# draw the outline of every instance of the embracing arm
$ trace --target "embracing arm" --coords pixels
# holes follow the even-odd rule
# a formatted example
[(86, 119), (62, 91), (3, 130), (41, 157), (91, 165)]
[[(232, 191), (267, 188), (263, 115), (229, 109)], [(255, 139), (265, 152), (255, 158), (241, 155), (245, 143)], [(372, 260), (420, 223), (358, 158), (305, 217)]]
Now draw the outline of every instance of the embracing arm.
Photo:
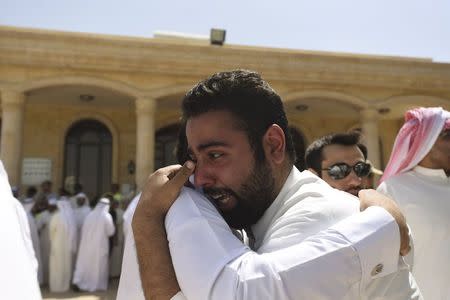
[[(150, 177), (133, 220), (133, 227), (140, 266), (142, 285), (147, 298), (156, 299), (168, 299), (180, 290), (172, 267), (175, 266), (181, 289), (188, 299), (252, 299), (263, 298), (286, 299), (302, 297), (306, 299), (320, 295), (326, 298), (340, 297), (349, 293), (357, 295), (371, 279), (396, 271), (400, 241), (398, 224), (385, 209), (374, 207), (348, 218), (325, 231), (313, 236), (298, 244), (269, 254), (259, 254), (250, 250), (233, 236), (229, 228), (218, 212), (209, 202), (202, 198), (186, 196), (184, 192), (170, 209), (165, 221), (171, 256), (168, 255), (166, 235), (163, 224), (165, 213), (178, 195), (181, 187), (194, 168), (184, 168), (172, 179), (160, 169)], [(195, 192), (185, 189), (189, 194)], [(382, 268), (375, 268), (381, 264)]]
[(143, 222), (133, 220), (133, 232), (135, 240), (142, 286), (146, 299), (169, 299), (177, 293), (180, 289), (178, 285), (169, 252), (165, 231), (163, 225), (163, 220), (160, 218), (155, 218), (152, 220), (146, 220)]
[[(179, 292), (180, 289), (177, 281), (170, 256), (166, 234), (164, 226), (164, 220), (165, 214), (174, 200), (175, 200), (182, 186), (192, 172), (194, 167), (192, 163), (188, 162), (182, 167), (177, 165), (160, 169), (151, 175), (146, 183), (132, 221), (132, 228), (136, 245), (137, 255), (142, 286), (146, 299), (169, 299)], [(170, 179), (176, 171), (178, 173), (171, 179)]]
[[(373, 279), (397, 271), (398, 254), (400, 241), (398, 227), (394, 219), (382, 208), (374, 207), (348, 218), (326, 230), (308, 238), (296, 245), (265, 254), (259, 254), (250, 250), (233, 236), (227, 225), (211, 204), (193, 191), (185, 189), (169, 211), (166, 218), (166, 226), (171, 254), (181, 289), (188, 299), (279, 299), (344, 298), (349, 295), (358, 298), (362, 289)], [(381, 263), (384, 267), (375, 269)]]

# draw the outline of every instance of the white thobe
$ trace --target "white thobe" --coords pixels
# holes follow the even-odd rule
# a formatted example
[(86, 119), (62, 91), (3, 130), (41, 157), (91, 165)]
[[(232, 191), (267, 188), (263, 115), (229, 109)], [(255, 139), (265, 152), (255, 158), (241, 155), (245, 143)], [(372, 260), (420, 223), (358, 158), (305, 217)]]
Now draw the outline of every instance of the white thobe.
[(88, 291), (107, 290), (108, 282), (108, 269), (109, 247), (109, 237), (113, 235), (115, 230), (113, 220), (108, 211), (110, 206), (102, 203), (98, 203), (95, 208), (86, 218), (82, 228), (82, 234), (76, 264), (74, 274), (73, 283), (77, 285), (81, 290)]
[(34, 206), (35, 202), (33, 198), (28, 198), (24, 199), (22, 203), (26, 212), (28, 213), (31, 212), (32, 207)]
[(116, 208), (116, 229), (113, 246), (111, 250), (110, 260), (110, 264), (109, 273), (110, 277), (116, 277), (120, 276), (121, 270), (122, 260), (124, 247), (123, 218), (124, 211), (120, 208)]
[(49, 227), (51, 219), (54, 213), (50, 213), (50, 212), (46, 210), (36, 215), (35, 219), (37, 228), (39, 235), (39, 239), (41, 259), (41, 265), (43, 276), (42, 283), (48, 283), (49, 277), (49, 268), (50, 246), (50, 240)]
[[(333, 189), (317, 177), (308, 172), (301, 173), (294, 168), (277, 198), (253, 228), (258, 250), (253, 252), (236, 238), (212, 204), (191, 190), (185, 188), (166, 216), (166, 227), (172, 259), (180, 287), (188, 299), (375, 299), (379, 297), (386, 299), (420, 299), (420, 294), (406, 266), (398, 255), (400, 242), (397, 224), (384, 209), (372, 207), (360, 214), (357, 199), (345, 193)], [(142, 291), (136, 291), (136, 286), (140, 289), (139, 278), (135, 255), (125, 254), (124, 259), (128, 259), (123, 271), (117, 299), (126, 299), (128, 294), (135, 299), (141, 299)], [(126, 246), (126, 251), (136, 251), (131, 240), (130, 246)]]
[(86, 217), (91, 212), (91, 208), (89, 206), (83, 205), (84, 206), (79, 206), (74, 209), (74, 214), (77, 226), (77, 230), (78, 244), (81, 239), (81, 232), (82, 226)]
[(21, 203), (16, 199), (12, 195), (6, 172), (0, 160), (0, 235), (2, 242), (0, 249), (0, 296), (2, 299), (35, 300), (42, 299), (39, 287), (37, 275), (37, 261), (35, 256), (31, 239), (29, 225), (25, 211)]
[(124, 240), (128, 239), (127, 238), (128, 233), (131, 232), (131, 227), (132, 219), (141, 195), (140, 191), (132, 200), (125, 211), (123, 215), (123, 226)]
[(71, 205), (74, 210), (78, 207), (79, 207), (77, 203), (77, 198), (80, 197), (84, 197), (85, 199), (84, 205), (83, 206), (89, 207), (89, 203), (90, 203), (89, 199), (85, 193), (84, 192), (80, 192), (75, 195), (69, 198)]
[(35, 219), (34, 218), (30, 212), (27, 212), (27, 216), (29, 224), (31, 238), (34, 251), (36, 259), (38, 263), (38, 278), (39, 284), (43, 284), (43, 269), (41, 255), (39, 236), (37, 228)]
[(76, 232), (76, 226), (70, 219), (69, 212), (66, 211), (67, 205), (70, 206), (69, 202), (65, 200), (61, 200), (57, 202), (58, 210), (51, 218), (49, 230), (50, 238), (49, 278), (49, 287), (51, 292), (63, 292), (69, 290), (71, 280), (73, 259), (76, 241), (73, 237), (77, 235), (72, 232)]
[(414, 264), (412, 272), (420, 288), (425, 299), (438, 300), (450, 300), (450, 179), (441, 168), (436, 170), (416, 166), (413, 170), (389, 178), (377, 187), (379, 191), (393, 198), (401, 208), (411, 229), (414, 245)]
[(71, 251), (75, 257), (78, 247), (78, 239), (77, 222), (74, 210), (68, 197), (63, 196), (58, 200), (57, 204), (59, 209), (64, 216), (64, 220), (68, 223), (70, 243), (71, 247)]

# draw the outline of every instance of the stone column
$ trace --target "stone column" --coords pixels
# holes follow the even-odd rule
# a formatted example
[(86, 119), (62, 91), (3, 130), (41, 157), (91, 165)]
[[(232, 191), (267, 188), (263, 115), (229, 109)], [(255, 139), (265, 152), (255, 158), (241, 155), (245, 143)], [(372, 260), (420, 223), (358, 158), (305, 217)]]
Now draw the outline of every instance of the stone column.
[(379, 168), (381, 167), (380, 160), (380, 148), (379, 141), (378, 118), (378, 111), (373, 108), (366, 108), (368, 109), (363, 109), (360, 113), (361, 118), (362, 130), (365, 137), (366, 145), (368, 149), (368, 158), (372, 163), (374, 167)]
[(25, 95), (19, 92), (10, 90), (2, 90), (1, 93), (2, 121), (0, 150), (0, 157), (8, 174), (9, 180), (11, 186), (16, 186), (20, 184), (20, 176), (22, 156), (23, 130), (24, 109)]
[(136, 182), (138, 190), (142, 188), (148, 175), (154, 171), (155, 134), (154, 121), (156, 104), (154, 99), (144, 98), (139, 98), (135, 100), (136, 106), (136, 173)]

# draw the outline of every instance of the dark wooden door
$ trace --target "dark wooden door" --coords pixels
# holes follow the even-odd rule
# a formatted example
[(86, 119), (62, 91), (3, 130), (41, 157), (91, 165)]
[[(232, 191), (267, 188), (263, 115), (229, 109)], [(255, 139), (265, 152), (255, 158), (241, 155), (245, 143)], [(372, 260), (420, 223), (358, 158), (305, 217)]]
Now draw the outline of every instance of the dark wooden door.
[(112, 135), (106, 126), (100, 122), (95, 120), (83, 120), (74, 124), (69, 130), (65, 139), (64, 180), (65, 183), (81, 183), (84, 191), (90, 199), (109, 191), (111, 186), (112, 154)]

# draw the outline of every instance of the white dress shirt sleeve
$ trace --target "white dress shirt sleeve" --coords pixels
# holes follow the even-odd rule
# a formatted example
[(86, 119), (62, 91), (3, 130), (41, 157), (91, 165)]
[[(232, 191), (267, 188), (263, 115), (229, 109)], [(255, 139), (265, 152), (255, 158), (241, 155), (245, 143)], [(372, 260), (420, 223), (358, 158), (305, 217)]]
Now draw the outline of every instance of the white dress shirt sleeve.
[[(362, 274), (362, 288), (366, 286), (371, 280), (377, 278), (396, 272), (398, 268), (398, 264), (400, 245), (400, 235), (398, 226), (393, 218), (387, 211), (380, 207), (370, 207), (363, 212), (353, 215), (330, 228), (339, 232), (350, 241), (358, 254), (360, 259)], [(386, 245), (381, 247), (379, 245)]]
[[(410, 240), (410, 252), (405, 256), (403, 258), (405, 262), (409, 267), (409, 268), (412, 273), (414, 266), (414, 254), (415, 250), (414, 241), (414, 236), (410, 226), (408, 225), (408, 233)], [(400, 205), (397, 201), (395, 195), (392, 190), (386, 183), (386, 181), (384, 181), (378, 186), (377, 191), (387, 196), (395, 201)], [(407, 223), (408, 223), (409, 219), (406, 219)]]
[(232, 233), (228, 226), (212, 204), (192, 190), (184, 189), (166, 217), (166, 227), (172, 259), (180, 286), (186, 299), (321, 299), (344, 299), (349, 290), (362, 290), (372, 277), (382, 276), (396, 270), (400, 243), (398, 228), (393, 218), (383, 208), (370, 208), (362, 213), (350, 217), (330, 228), (306, 239), (300, 243), (271, 253), (261, 254), (252, 251), (238, 240)]

